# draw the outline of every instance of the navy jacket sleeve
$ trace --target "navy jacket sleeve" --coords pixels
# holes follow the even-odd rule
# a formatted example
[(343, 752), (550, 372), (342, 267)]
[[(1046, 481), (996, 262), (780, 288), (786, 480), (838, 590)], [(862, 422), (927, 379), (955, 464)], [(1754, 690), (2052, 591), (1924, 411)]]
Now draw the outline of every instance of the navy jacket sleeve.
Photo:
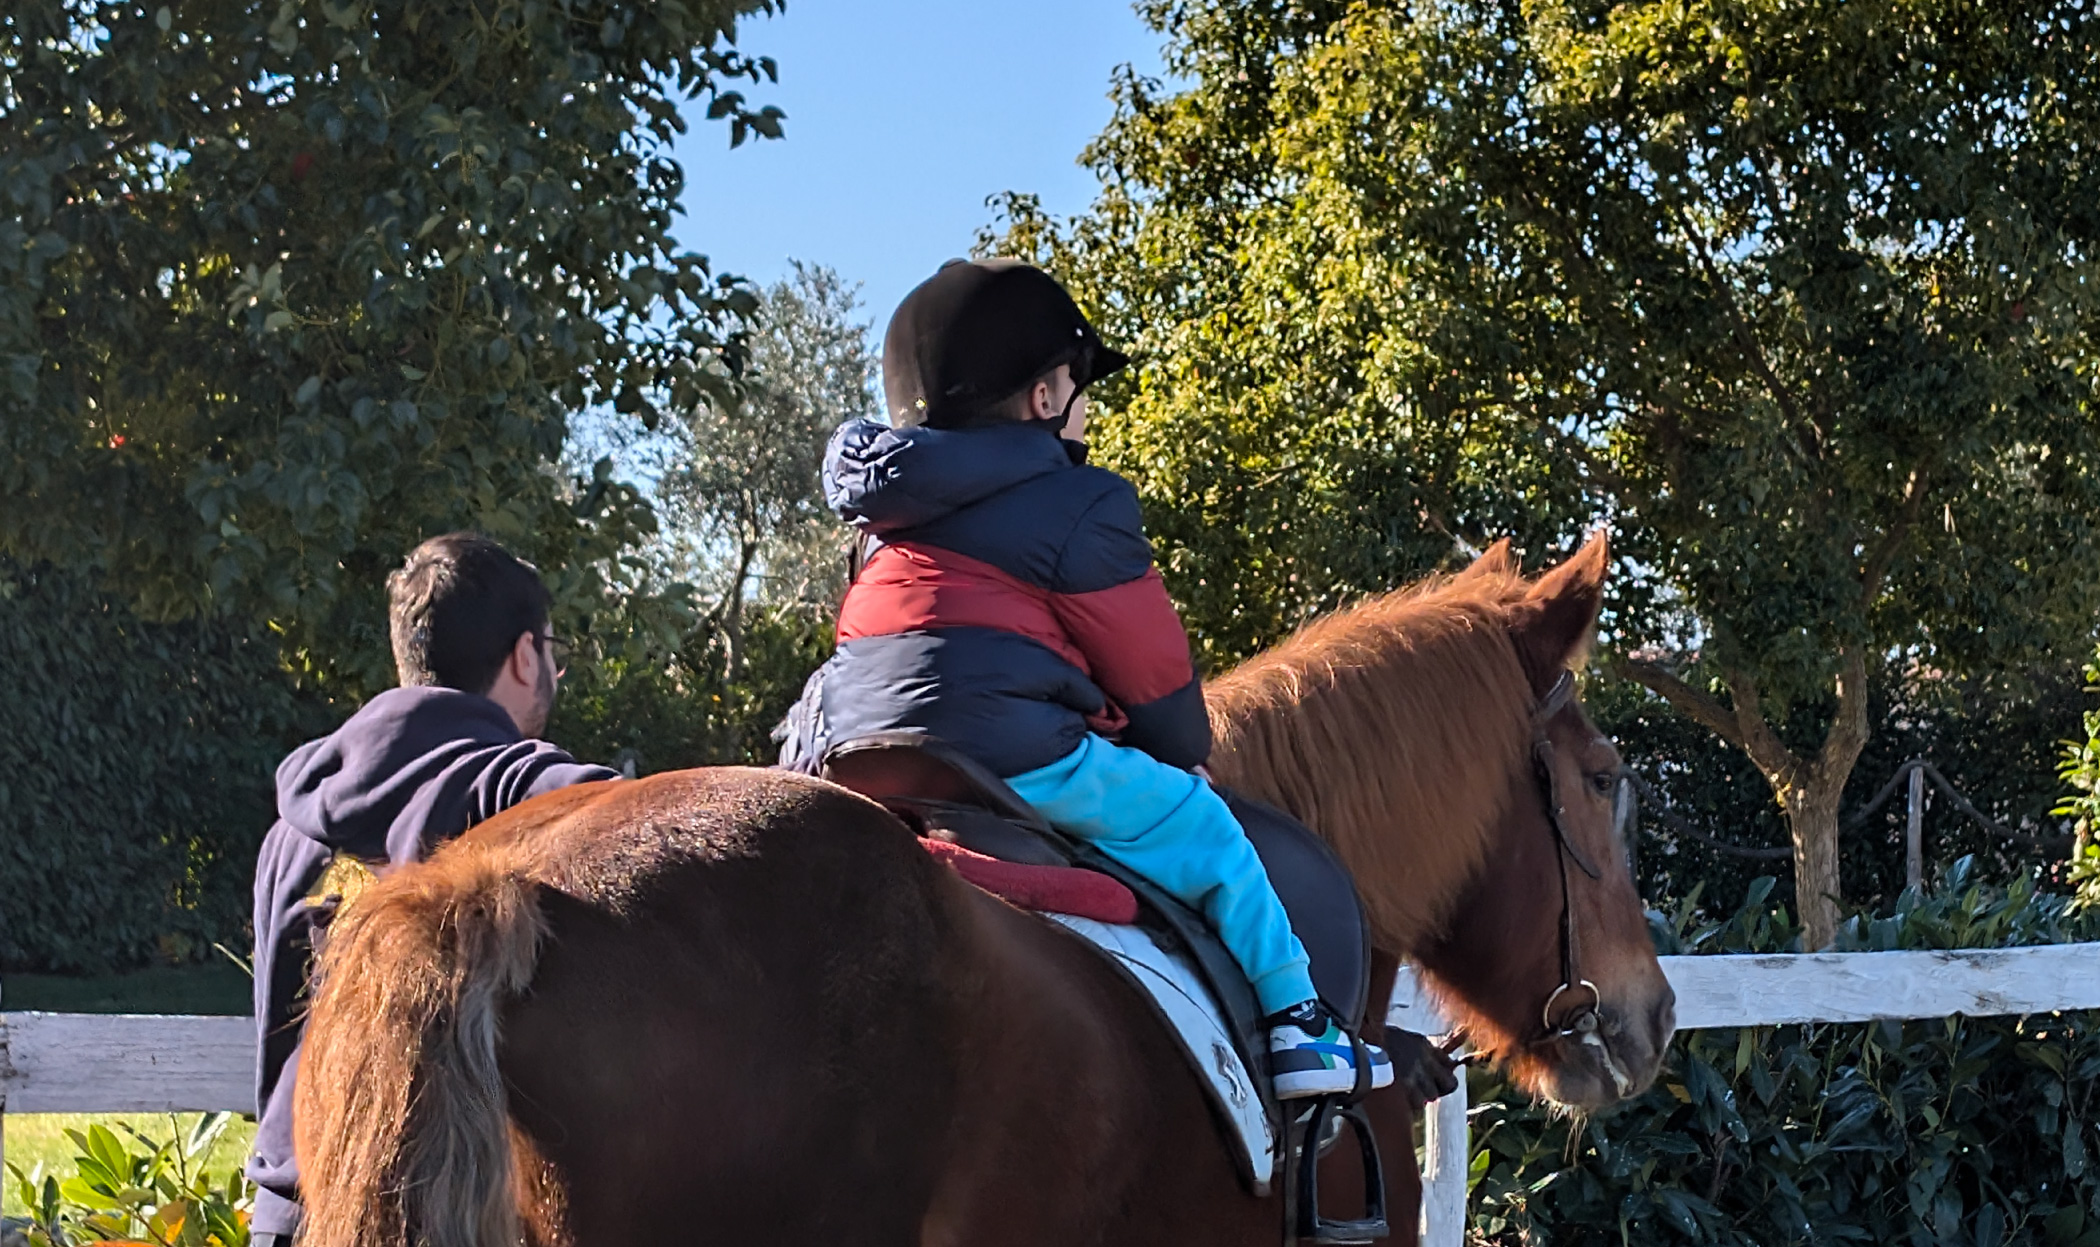
[(1136, 491), (1121, 479), (1081, 517), (1066, 545), (1058, 569), (1059, 592), (1052, 596), (1053, 610), (1087, 661), (1093, 679), (1128, 718), (1121, 740), (1172, 766), (1188, 768), (1205, 762), (1211, 749), (1210, 725), (1183, 626), (1169, 597), (1143, 531)]
[(560, 748), (542, 740), (527, 739), (505, 748), (475, 784), (475, 823), (528, 799), (575, 784), (620, 778), (619, 773), (595, 764), (580, 763)]

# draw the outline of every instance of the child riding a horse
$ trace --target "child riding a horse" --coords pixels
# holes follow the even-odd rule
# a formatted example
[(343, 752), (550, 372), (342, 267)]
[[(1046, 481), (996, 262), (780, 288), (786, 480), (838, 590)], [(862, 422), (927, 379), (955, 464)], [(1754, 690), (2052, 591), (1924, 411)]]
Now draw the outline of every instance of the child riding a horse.
[[(829, 744), (879, 732), (917, 730), (959, 748), (998, 774), (1048, 819), (1200, 910), (1238, 961), (1268, 1016), (1272, 1076), (1279, 1099), (1343, 1093), (1355, 1087), (1354, 1047), (1314, 991), (1307, 956), (1238, 821), (1200, 771), (1211, 749), (1210, 723), (1181, 622), (1155, 565), (1131, 483), (1085, 460), (1086, 386), (1129, 362), (1099, 338), (1068, 293), (1042, 270), (1003, 260), (950, 263), (906, 296), (887, 327), (883, 364), (889, 423), (852, 419), (833, 436), (823, 470), (827, 501), (862, 534), (864, 558), (839, 613), (836, 653), (812, 678), (785, 725), (782, 765), (815, 773)], [(1364, 1043), (1372, 1087), (1390, 1085), (1394, 1071), (1385, 1051)]]

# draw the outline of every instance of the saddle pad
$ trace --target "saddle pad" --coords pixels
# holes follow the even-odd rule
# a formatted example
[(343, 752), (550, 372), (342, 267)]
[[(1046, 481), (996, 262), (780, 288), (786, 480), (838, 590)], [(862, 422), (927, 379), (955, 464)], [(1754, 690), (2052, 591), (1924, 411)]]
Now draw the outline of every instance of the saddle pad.
[(1102, 949), (1116, 966), (1150, 998), (1176, 1037), (1225, 1124), (1228, 1147), (1238, 1148), (1237, 1167), (1246, 1176), (1255, 1196), (1267, 1196), (1274, 1176), (1276, 1139), (1253, 1075), (1236, 1052), (1226, 1020), (1194, 966), (1183, 956), (1169, 953), (1140, 928), (1052, 912), (1046, 916)]
[(1021, 908), (1057, 915), (1068, 915), (1116, 925), (1135, 922), (1139, 911), (1136, 896), (1123, 883), (1098, 872), (1079, 868), (1023, 864), (999, 860), (944, 841), (924, 837), (920, 842), (934, 857), (953, 868), (964, 880)]

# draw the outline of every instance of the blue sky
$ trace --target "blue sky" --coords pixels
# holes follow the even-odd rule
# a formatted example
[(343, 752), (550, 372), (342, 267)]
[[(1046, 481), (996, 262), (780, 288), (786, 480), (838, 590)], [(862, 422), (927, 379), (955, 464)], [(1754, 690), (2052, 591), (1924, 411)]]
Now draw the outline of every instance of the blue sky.
[(1159, 73), (1158, 42), (1124, 0), (789, 0), (785, 13), (747, 23), (738, 33), (741, 50), (777, 59), (781, 81), (746, 93), (754, 103), (776, 103), (787, 113), (786, 138), (729, 148), (726, 128), (695, 117), (675, 153), (687, 172), (686, 217), (675, 230), (682, 246), (709, 255), (716, 269), (768, 282), (786, 273), (790, 258), (828, 265), (863, 285), (864, 314), (879, 334), (896, 302), (946, 258), (966, 253), (977, 229), (992, 219), (984, 198), (1006, 189), (1038, 193), (1053, 213), (1076, 213), (1092, 200), (1094, 182), (1075, 157), (1112, 114), (1106, 93), (1113, 67), (1127, 61), (1147, 73)]

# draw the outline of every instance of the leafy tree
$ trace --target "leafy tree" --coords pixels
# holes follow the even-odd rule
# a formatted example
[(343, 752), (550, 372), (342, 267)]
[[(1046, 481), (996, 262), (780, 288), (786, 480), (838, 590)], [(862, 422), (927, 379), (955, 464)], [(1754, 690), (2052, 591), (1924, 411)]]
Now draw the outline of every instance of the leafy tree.
[(543, 562), (573, 617), (601, 607), (619, 554), (646, 536), (645, 501), (604, 473), (570, 484), (555, 472), (569, 416), (601, 404), (645, 421), (728, 386), (736, 319), (749, 293), (711, 276), (703, 257), (674, 253), (668, 231), (686, 185), (668, 150), (686, 97), (743, 136), (780, 133), (779, 111), (749, 107), (734, 83), (770, 79), (773, 64), (734, 51), (735, 20), (771, 0), (496, 0), (475, 4), (381, 0), (149, 3), (60, 0), (13, 7), (0, 29), (0, 510), (0, 552), (28, 562), (99, 566), (152, 619), (214, 610), (268, 619), (288, 636), (301, 665), (371, 687), (388, 682), (378, 585), (406, 548), (435, 530), (477, 526)]
[(754, 314), (743, 383), (733, 395), (712, 397), (681, 412), (671, 434), (661, 492), (677, 561), (714, 594), (727, 678), (733, 683), (742, 667), (743, 612), (753, 601), (813, 617), (828, 615), (845, 583), (844, 529), (824, 501), (819, 470), (832, 429), (847, 419), (878, 412), (872, 388), (877, 362), (870, 348), (856, 290), (829, 268), (795, 263), (793, 275), (762, 291)]
[(1888, 655), (1950, 674), (2006, 672), (2088, 644), (2100, 606), (2100, 479), (2087, 470), (2100, 446), (2092, 403), (2100, 207), (2091, 152), (2100, 135), (2096, 14), (2080, 0), (2028, 5), (1755, 0), (1321, 5), (1264, 0), (1159, 0), (1148, 6), (1183, 89), (1123, 77), (1117, 118), (1087, 153), (1106, 187), (1090, 215), (1063, 229), (1017, 198), (1005, 244), (1057, 263), (1150, 363), (1104, 395), (1123, 413), (1103, 448), (1167, 514), (1168, 567), (1221, 651), (1244, 649), (1331, 597), (1380, 586), (1502, 530), (1544, 546), (1609, 523), (1622, 563), (1608, 629), (1612, 667), (1749, 756), (1787, 818), (1807, 939), (1831, 939), (1840, 900), (1838, 801), (1870, 737), (1871, 680)]
[(772, 761), (769, 731), (831, 648), (832, 615), (845, 581), (845, 532), (823, 500), (818, 473), (828, 436), (843, 419), (877, 411), (871, 388), (875, 366), (855, 290), (831, 269), (797, 263), (791, 276), (759, 292), (745, 345), (746, 363), (737, 388), (682, 410), (652, 434), (591, 421), (586, 441), (606, 448), (657, 484), (655, 495), (664, 530), (633, 557), (661, 600), (677, 600), (661, 587), (671, 581), (696, 585), (698, 602), (659, 633), (581, 669), (567, 682), (553, 728), (555, 737), (589, 757), (631, 759), (639, 769)]

